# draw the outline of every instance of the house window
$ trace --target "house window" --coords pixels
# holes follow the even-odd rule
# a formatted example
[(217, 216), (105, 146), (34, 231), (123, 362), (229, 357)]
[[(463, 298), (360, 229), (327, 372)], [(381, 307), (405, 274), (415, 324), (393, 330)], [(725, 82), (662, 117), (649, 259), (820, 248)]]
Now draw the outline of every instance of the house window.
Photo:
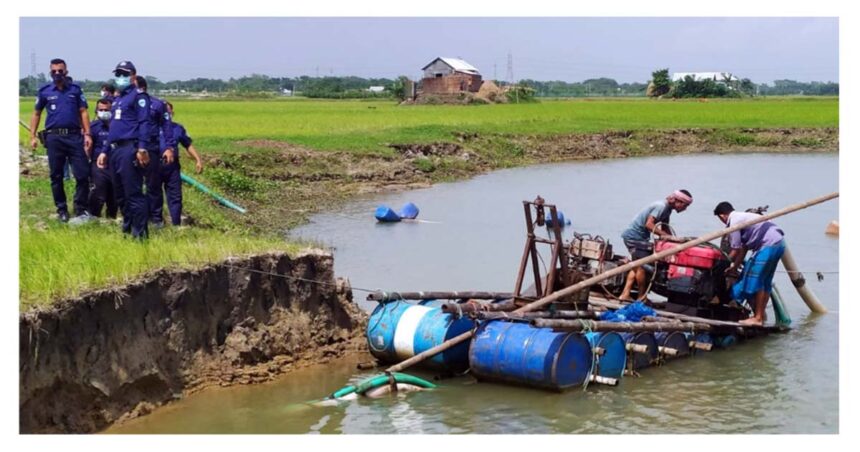
[(441, 73), (435, 73), (435, 78), (439, 78), (443, 77), (443, 74)]

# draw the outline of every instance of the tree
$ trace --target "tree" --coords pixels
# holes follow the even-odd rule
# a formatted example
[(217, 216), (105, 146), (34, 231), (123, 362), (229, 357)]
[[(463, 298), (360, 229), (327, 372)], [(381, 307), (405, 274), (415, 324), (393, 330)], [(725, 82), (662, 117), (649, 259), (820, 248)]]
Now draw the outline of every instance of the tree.
[(755, 85), (749, 78), (745, 78), (740, 81), (739, 88), (741, 92), (747, 95), (752, 96), (754, 95), (756, 90)]
[(652, 72), (652, 78), (651, 83), (654, 88), (649, 90), (648, 95), (651, 97), (658, 97), (667, 94), (672, 86), (668, 68), (664, 68)]
[(408, 88), (411, 82), (408, 77), (404, 76), (400, 76), (393, 82), (387, 88), (392, 92), (395, 97), (401, 101), (406, 100), (409, 95)]

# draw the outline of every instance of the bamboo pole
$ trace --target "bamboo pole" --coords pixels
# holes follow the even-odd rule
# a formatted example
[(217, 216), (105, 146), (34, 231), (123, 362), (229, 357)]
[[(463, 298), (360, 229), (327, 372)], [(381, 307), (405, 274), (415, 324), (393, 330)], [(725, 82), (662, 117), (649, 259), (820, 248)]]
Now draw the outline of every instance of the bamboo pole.
[(598, 332), (662, 332), (685, 331), (710, 331), (713, 326), (701, 323), (685, 322), (617, 322), (601, 321), (558, 319), (534, 319), (530, 323), (536, 327), (547, 328), (562, 329), (566, 331), (577, 332), (589, 331)]
[(481, 303), (473, 300), (463, 303), (450, 303), (442, 305), (441, 308), (442, 312), (450, 314), (467, 314), (481, 312), (511, 311), (516, 308), (516, 304), (512, 298), (494, 303)]
[(529, 320), (541, 318), (557, 318), (561, 319), (580, 318), (596, 318), (599, 313), (594, 311), (581, 311), (559, 310), (557, 311), (535, 311), (527, 313), (486, 312), (475, 312), (472, 316), (481, 320), (497, 320), (501, 319), (520, 320)]
[(806, 285), (806, 281), (803, 275), (800, 271), (788, 246), (786, 246), (783, 255), (781, 259), (782, 263), (798, 293), (812, 312), (822, 314), (828, 311)]
[[(801, 203), (789, 206), (766, 215), (758, 217), (753, 220), (707, 234), (699, 238), (634, 261), (585, 280), (530, 303), (513, 312), (527, 312), (536, 310), (545, 305), (597, 283), (640, 266), (657, 261), (703, 243), (707, 242), (752, 225), (756, 224), (825, 202), (838, 197), (839, 192), (835, 192)], [(413, 365), (470, 339), (473, 335), (474, 331), (468, 331), (421, 353), (388, 368), (386, 372), (398, 372)]]
[(509, 292), (468, 291), (430, 291), (408, 292), (380, 292), (371, 293), (367, 296), (367, 300), (381, 302), (401, 300), (423, 300), (446, 299), (503, 299), (512, 298), (513, 294)]

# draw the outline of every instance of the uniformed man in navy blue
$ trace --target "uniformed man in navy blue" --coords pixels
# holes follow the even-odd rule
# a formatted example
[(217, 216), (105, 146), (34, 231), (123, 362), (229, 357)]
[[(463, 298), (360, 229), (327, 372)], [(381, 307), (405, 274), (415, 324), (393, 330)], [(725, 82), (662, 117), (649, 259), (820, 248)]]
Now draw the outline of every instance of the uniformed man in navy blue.
[(96, 217), (101, 216), (102, 207), (106, 206), (105, 217), (110, 218), (117, 218), (117, 204), (114, 193), (110, 167), (102, 169), (97, 166), (98, 156), (107, 152), (109, 142), (108, 142), (112, 100), (103, 97), (97, 102), (96, 119), (91, 123), (90, 130), (93, 143), (91, 174), (91, 186), (89, 204), (89, 212)]
[(143, 239), (148, 237), (148, 221), (149, 209), (147, 197), (143, 190), (144, 173), (149, 162), (149, 154), (143, 146), (150, 137), (147, 118), (149, 113), (148, 98), (137, 90), (135, 83), (136, 69), (131, 61), (121, 61), (114, 70), (115, 83), (120, 95), (112, 102), (107, 154), (100, 154), (97, 160), (98, 168), (110, 167), (113, 176), (116, 198), (123, 215), (122, 232), (131, 234), (134, 238)]
[(115, 93), (116, 89), (112, 83), (106, 82), (101, 85), (100, 92), (101, 99), (106, 99), (111, 102), (115, 99)]
[[(182, 200), (181, 169), (179, 155), (179, 144), (183, 145), (196, 162), (196, 173), (200, 174), (203, 169), (202, 161), (184, 127), (180, 124), (174, 121), (174, 112), (173, 105), (169, 102), (165, 102), (172, 122), (173, 138), (177, 141), (175, 154), (168, 154), (166, 150), (168, 146), (166, 140), (162, 139), (162, 148), (164, 152), (161, 168), (161, 178), (172, 225), (181, 226)], [(158, 203), (163, 205), (163, 200), (159, 198)]]
[(164, 101), (147, 93), (147, 83), (145, 78), (137, 75), (136, 82), (139, 92), (148, 97), (149, 108), (148, 123), (149, 136), (143, 146), (149, 153), (150, 161), (145, 176), (145, 180), (150, 211), (149, 216), (150, 221), (155, 228), (159, 229), (164, 226), (163, 211), (163, 202), (161, 172), (161, 161), (162, 153), (160, 149), (160, 141), (164, 141), (166, 145), (165, 155), (172, 156), (176, 147), (171, 120)]
[(44, 145), (47, 151), (52, 193), (59, 220), (66, 223), (69, 219), (69, 214), (63, 182), (63, 168), (69, 160), (77, 183), (73, 200), (75, 215), (89, 218), (87, 207), (89, 188), (89, 157), (92, 145), (89, 127), (88, 105), (80, 86), (72, 82), (68, 75), (66, 63), (61, 59), (52, 59), (50, 65), (51, 83), (40, 88), (37, 95), (34, 112), (30, 124), (31, 147), (35, 149), (38, 142), (36, 135), (41, 118), (42, 109), (48, 108), (48, 112), (45, 124)]

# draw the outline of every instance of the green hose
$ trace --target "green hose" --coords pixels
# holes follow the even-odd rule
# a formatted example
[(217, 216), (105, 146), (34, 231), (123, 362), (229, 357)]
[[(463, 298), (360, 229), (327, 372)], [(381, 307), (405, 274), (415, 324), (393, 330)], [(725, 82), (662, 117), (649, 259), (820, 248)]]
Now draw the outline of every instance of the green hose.
[(792, 321), (789, 315), (782, 298), (776, 286), (772, 286), (771, 298), (777, 326), (784, 327), (788, 327)]
[[(366, 379), (355, 385), (348, 385), (332, 393), (325, 399), (337, 399), (353, 393), (363, 394), (372, 389), (389, 384), (390, 382), (388, 375), (383, 374)], [(436, 388), (436, 385), (423, 379), (408, 374), (398, 373), (392, 373), (395, 382), (409, 384), (423, 388), (428, 389)]]
[(237, 205), (217, 194), (212, 191), (207, 187), (184, 173), (180, 173), (182, 180), (192, 186), (205, 193), (209, 195), (223, 205), (227, 207), (238, 211), (244, 214), (247, 210)]

